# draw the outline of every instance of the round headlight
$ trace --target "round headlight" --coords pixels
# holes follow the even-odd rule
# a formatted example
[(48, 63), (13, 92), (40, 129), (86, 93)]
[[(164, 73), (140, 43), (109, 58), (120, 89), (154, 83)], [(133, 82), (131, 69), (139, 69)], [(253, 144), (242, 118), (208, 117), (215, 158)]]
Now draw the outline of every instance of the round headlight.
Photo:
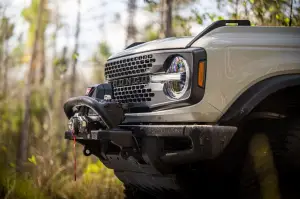
[(180, 76), (180, 79), (176, 80), (172, 80), (165, 83), (164, 88), (164, 90), (167, 96), (171, 98), (178, 99), (182, 97), (186, 92), (188, 88), (189, 84), (189, 67), (186, 60), (182, 57), (181, 56), (177, 56), (173, 58), (173, 59), (170, 66), (169, 67), (166, 72), (168, 74), (176, 74)]

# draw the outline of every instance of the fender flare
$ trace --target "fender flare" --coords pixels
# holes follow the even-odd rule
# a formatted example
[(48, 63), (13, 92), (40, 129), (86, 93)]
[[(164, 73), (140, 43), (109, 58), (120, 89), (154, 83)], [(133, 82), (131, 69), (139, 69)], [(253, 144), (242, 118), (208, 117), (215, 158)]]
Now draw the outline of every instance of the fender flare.
[(286, 88), (300, 85), (300, 74), (289, 74), (287, 75), (281, 75), (268, 78), (261, 81), (255, 84), (248, 89), (237, 98), (237, 99), (223, 115), (220, 119), (218, 123), (235, 123), (240, 121), (247, 115), (261, 102), (269, 96), (274, 93), (278, 91)]

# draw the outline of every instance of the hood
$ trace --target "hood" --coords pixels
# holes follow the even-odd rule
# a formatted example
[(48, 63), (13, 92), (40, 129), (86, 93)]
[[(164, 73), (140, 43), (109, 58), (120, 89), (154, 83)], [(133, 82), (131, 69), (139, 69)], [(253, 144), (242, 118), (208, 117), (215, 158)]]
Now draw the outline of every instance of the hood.
[(195, 37), (190, 36), (188, 37), (183, 37), (177, 38), (179, 37), (174, 37), (162, 39), (155, 40), (144, 43), (130, 48), (122, 51), (113, 55), (110, 58), (109, 56), (109, 60), (127, 55), (138, 53), (146, 51), (156, 50), (163, 49), (185, 48), (185, 46)]

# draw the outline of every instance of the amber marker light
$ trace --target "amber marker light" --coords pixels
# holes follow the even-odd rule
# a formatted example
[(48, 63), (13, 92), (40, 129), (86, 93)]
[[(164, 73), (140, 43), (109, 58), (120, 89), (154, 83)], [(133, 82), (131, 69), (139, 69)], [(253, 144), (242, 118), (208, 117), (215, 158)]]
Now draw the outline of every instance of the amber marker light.
[(198, 84), (200, 87), (204, 87), (205, 71), (205, 62), (199, 62), (198, 67)]

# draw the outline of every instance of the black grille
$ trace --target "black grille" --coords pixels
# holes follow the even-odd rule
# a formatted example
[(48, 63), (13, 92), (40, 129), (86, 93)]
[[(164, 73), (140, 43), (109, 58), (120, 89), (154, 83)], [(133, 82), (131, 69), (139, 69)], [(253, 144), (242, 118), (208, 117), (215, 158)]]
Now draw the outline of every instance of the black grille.
[(139, 103), (149, 101), (151, 101), (151, 98), (154, 97), (154, 93), (148, 88), (145, 87), (148, 85), (144, 84), (140, 84), (142, 85), (133, 85), (129, 86), (119, 87), (114, 88), (114, 96), (116, 100), (122, 103)]
[[(113, 81), (121, 81), (125, 83), (115, 84), (113, 88), (114, 94), (114, 98), (118, 101), (122, 103), (138, 103), (147, 102), (151, 101), (151, 98), (154, 97), (154, 93), (147, 86), (150, 80), (150, 76), (145, 72), (152, 68), (152, 64), (156, 61), (152, 54), (146, 55), (141, 55), (130, 57), (128, 57), (114, 61), (110, 61), (106, 63), (105, 68), (105, 76), (109, 81), (109, 82), (113, 83)], [(139, 77), (146, 77), (147, 75), (148, 80), (139, 82), (131, 81), (126, 86), (125, 78), (126, 76)]]
[(154, 60), (152, 53), (148, 55), (138, 56), (127, 58), (122, 59), (114, 61), (111, 61), (105, 64), (105, 77), (108, 79), (113, 78), (113, 79), (130, 75), (137, 75), (145, 73), (146, 71), (152, 67), (152, 63), (155, 62), (155, 58)]

